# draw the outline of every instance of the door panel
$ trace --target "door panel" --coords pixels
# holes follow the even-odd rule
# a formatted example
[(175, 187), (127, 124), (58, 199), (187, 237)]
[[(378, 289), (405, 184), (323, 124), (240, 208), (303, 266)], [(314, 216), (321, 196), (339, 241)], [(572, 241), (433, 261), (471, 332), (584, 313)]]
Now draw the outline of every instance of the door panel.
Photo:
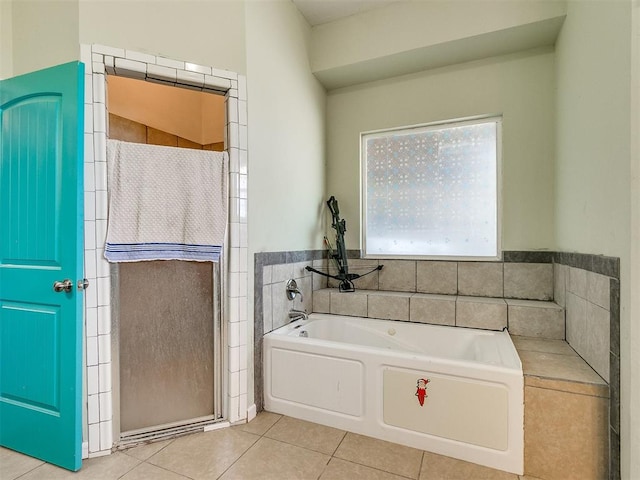
[(60, 354), (57, 340), (60, 336), (60, 308), (26, 303), (17, 303), (3, 302), (2, 309), (2, 350), (13, 350), (13, 354), (7, 358), (3, 358), (2, 373), (2, 392), (3, 400), (26, 408), (38, 409), (53, 415), (60, 413), (60, 394), (57, 379), (60, 375)]
[(69, 279), (74, 283), (82, 277), (83, 237), (83, 95), (84, 68), (81, 63), (73, 62), (0, 82), (0, 399), (0, 444), (4, 446), (73, 470), (81, 467), (82, 333), (82, 293), (73, 287), (70, 291), (53, 291), (54, 282)]
[(2, 242), (2, 264), (24, 265), (60, 266), (56, 238), (59, 231), (59, 217), (56, 213), (57, 204), (60, 200), (56, 191), (58, 186), (60, 152), (58, 148), (46, 148), (60, 136), (57, 128), (60, 121), (61, 96), (42, 95), (15, 101), (3, 109), (2, 116), (3, 132), (7, 133), (6, 139), (3, 143), (3, 155), (11, 160), (2, 164), (3, 187), (0, 196), (3, 207)]

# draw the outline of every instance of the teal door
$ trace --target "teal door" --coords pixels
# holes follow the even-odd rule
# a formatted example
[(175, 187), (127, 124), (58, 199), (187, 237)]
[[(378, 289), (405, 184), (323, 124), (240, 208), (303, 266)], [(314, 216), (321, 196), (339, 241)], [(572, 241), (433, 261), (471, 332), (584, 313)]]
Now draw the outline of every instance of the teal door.
[(83, 275), (83, 122), (84, 64), (73, 62), (0, 82), (0, 419), (0, 445), (72, 470), (78, 470), (81, 465), (82, 415), (82, 292), (77, 289), (76, 283)]

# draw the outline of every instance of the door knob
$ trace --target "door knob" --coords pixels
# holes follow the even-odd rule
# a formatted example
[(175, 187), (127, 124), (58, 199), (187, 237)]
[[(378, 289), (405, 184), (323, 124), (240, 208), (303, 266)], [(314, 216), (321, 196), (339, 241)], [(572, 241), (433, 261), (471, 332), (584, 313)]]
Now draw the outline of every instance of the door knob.
[(73, 283), (70, 279), (66, 279), (62, 281), (57, 281), (53, 283), (53, 288), (55, 292), (71, 292), (71, 291), (73, 287)]

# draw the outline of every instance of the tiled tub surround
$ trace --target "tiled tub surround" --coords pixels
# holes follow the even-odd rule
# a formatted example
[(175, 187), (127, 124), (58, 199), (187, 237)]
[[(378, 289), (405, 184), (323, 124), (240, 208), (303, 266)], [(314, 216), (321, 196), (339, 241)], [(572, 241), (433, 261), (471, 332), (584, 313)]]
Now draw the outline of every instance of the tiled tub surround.
[(334, 288), (313, 291), (313, 312), (423, 323), (498, 330), (507, 327), (512, 334), (553, 339), (565, 339), (564, 309), (553, 302), (482, 297), (378, 291), (357, 290), (348, 296), (339, 292)]
[(572, 253), (556, 253), (554, 257), (555, 267), (554, 296), (557, 303), (565, 308), (566, 322), (566, 339), (571, 346), (609, 385), (610, 406), (609, 411), (609, 479), (620, 479), (620, 264), (618, 258)]
[[(362, 274), (380, 265), (384, 265), (383, 269), (353, 281), (357, 289), (484, 297), (522, 299), (548, 301), (553, 299), (553, 267), (551, 254), (545, 255), (534, 252), (528, 257), (519, 252), (505, 252), (505, 260), (501, 262), (466, 262), (444, 261), (385, 260), (353, 259), (349, 260), (349, 272)], [(329, 280), (328, 287), (337, 287), (337, 281)], [(510, 256), (506, 253), (520, 254)]]
[[(262, 336), (287, 322), (289, 309), (303, 307), (298, 298), (293, 301), (286, 300), (285, 288), (288, 278), (295, 278), (303, 293), (304, 306), (309, 311), (367, 316), (370, 297), (375, 318), (403, 320), (464, 326), (483, 326), (482, 317), (499, 329), (508, 325), (508, 314), (512, 319), (511, 326), (524, 335), (538, 334), (564, 339), (564, 317), (561, 309), (549, 301), (553, 295), (553, 252), (504, 252), (504, 262), (474, 262), (375, 260), (360, 259), (358, 251), (349, 250), (349, 272), (363, 274), (383, 263), (384, 268), (354, 281), (356, 288), (355, 294), (341, 294), (325, 287), (337, 287), (336, 281), (305, 271), (304, 266), (311, 265), (321, 270), (328, 268), (324, 249), (292, 252), (267, 252), (255, 254), (254, 303), (254, 365), (256, 406), (262, 408)], [(489, 317), (498, 313), (497, 320)], [(510, 298), (505, 300), (505, 291)], [(458, 324), (455, 318), (458, 309)], [(526, 322), (527, 317), (535, 320)]]
[[(386, 265), (381, 271), (356, 280), (356, 294), (342, 294), (324, 287), (338, 287), (334, 281), (316, 275), (312, 276), (312, 311), (348, 314), (349, 309), (360, 315), (365, 307), (369, 313), (369, 298), (375, 317), (390, 318), (389, 310), (398, 309), (398, 316), (410, 321), (456, 325), (456, 312), (461, 326), (470, 319), (465, 310), (477, 308), (488, 312), (492, 309), (500, 315), (499, 325), (508, 326), (513, 335), (547, 338), (549, 342), (566, 340), (600, 376), (609, 382), (610, 398), (609, 478), (620, 479), (619, 414), (619, 259), (594, 255), (557, 252), (503, 252), (503, 262), (471, 262), (376, 260), (360, 259), (358, 251), (350, 251), (349, 270), (361, 274), (380, 264)], [(302, 277), (307, 274), (302, 267), (308, 263), (327, 268), (324, 251), (284, 252), (256, 254), (255, 340), (256, 406), (262, 408), (262, 335), (287, 321), (286, 313), (290, 306), (274, 297), (284, 296), (284, 285), (278, 286), (279, 264), (304, 263), (295, 267)], [(596, 330), (601, 342), (587, 341)], [(608, 312), (609, 323), (605, 324), (603, 312), (595, 307)], [(271, 277), (263, 277), (263, 266), (271, 267), (266, 270)], [(309, 302), (309, 295), (305, 293), (305, 303)], [(603, 350), (602, 343), (609, 345)]]
[[(308, 312), (312, 312), (313, 296), (313, 291), (327, 286), (326, 278), (316, 274), (306, 271), (305, 266), (315, 266), (319, 268), (323, 265), (325, 252), (321, 250), (290, 252), (267, 252), (255, 254), (254, 303), (254, 384), (255, 404), (260, 411), (263, 405), (262, 350), (263, 335), (283, 325), (289, 321), (288, 312), (293, 308), (300, 310), (304, 309)], [(302, 294), (302, 302), (299, 295), (291, 302), (286, 298), (286, 283), (291, 277), (295, 279)]]
[(230, 215), (227, 248), (228, 266), (225, 281), (225, 314), (222, 327), (226, 334), (224, 360), (230, 388), (225, 399), (227, 419), (234, 423), (247, 418), (247, 395), (246, 334), (248, 317), (247, 300), (247, 119), (246, 78), (233, 72), (124, 49), (98, 45), (80, 45), (81, 61), (86, 65), (85, 92), (85, 128), (84, 177), (85, 199), (85, 275), (90, 281), (91, 287), (86, 291), (85, 302), (87, 422), (89, 426), (84, 438), (83, 457), (110, 454), (114, 441), (114, 405), (112, 377), (111, 301), (111, 279), (109, 266), (103, 255), (107, 218), (107, 185), (106, 140), (108, 136), (108, 116), (106, 96), (106, 74), (112, 74), (225, 95), (226, 115), (225, 141), (230, 159), (229, 204)]
[[(313, 311), (318, 312), (360, 316), (416, 322), (499, 330), (507, 326), (512, 334), (558, 339), (565, 339), (564, 310), (551, 301), (553, 297), (553, 267), (551, 254), (535, 252), (528, 256), (520, 252), (505, 252), (505, 262), (472, 262), (352, 259), (349, 268), (357, 273), (369, 271), (380, 264), (384, 265), (383, 269), (354, 282), (357, 289), (353, 296), (343, 295), (333, 288), (314, 292)], [(328, 287), (336, 287), (335, 281), (329, 279)]]

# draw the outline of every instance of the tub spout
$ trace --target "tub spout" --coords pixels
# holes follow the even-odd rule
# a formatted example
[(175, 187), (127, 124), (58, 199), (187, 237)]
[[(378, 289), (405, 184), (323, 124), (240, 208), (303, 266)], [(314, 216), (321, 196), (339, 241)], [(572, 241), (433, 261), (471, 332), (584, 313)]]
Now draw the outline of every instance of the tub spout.
[(308, 315), (305, 311), (293, 309), (289, 311), (288, 315), (289, 319), (289, 323), (299, 319), (307, 320), (308, 319)]

